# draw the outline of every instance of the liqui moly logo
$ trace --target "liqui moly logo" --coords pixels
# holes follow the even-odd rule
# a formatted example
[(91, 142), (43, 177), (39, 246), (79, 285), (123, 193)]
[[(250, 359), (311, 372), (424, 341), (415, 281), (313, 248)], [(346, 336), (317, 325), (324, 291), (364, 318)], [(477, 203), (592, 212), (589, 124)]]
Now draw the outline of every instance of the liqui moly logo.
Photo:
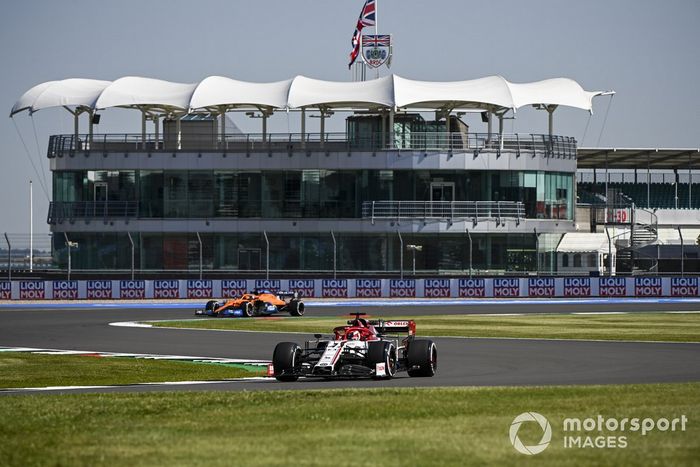
[(348, 281), (345, 279), (323, 279), (322, 282), (322, 298), (348, 298)]
[(374, 298), (381, 297), (382, 292), (381, 281), (380, 279), (356, 279), (356, 297), (367, 298)]
[(20, 299), (30, 300), (45, 299), (45, 283), (42, 281), (20, 281), (19, 285), (20, 291)]
[(424, 279), (424, 297), (429, 298), (450, 298), (450, 279)]
[(154, 289), (153, 294), (156, 299), (179, 299), (179, 280), (155, 280), (153, 285)]
[(247, 280), (243, 279), (234, 279), (232, 280), (222, 280), (221, 284), (222, 290), (222, 298), (236, 298), (248, 292), (247, 287)]
[(564, 278), (564, 297), (587, 297), (591, 295), (591, 278)]
[(672, 277), (671, 280), (671, 296), (676, 297), (694, 297), (698, 295), (698, 278), (696, 277), (689, 278), (681, 277)]
[(617, 297), (626, 296), (626, 282), (625, 278), (621, 277), (600, 277), (599, 280), (599, 296), (604, 297)]
[(503, 298), (508, 297), (518, 297), (520, 292), (519, 279), (515, 278), (496, 278), (493, 283), (494, 293), (494, 297), (499, 297)]
[(72, 280), (59, 280), (52, 282), (53, 298), (55, 300), (69, 300), (78, 299), (79, 295), (78, 290), (78, 281)]
[(281, 287), (280, 280), (256, 279), (255, 282), (255, 289), (262, 289), (267, 290), (273, 293), (275, 293), (279, 291)]
[(91, 280), (86, 282), (87, 294), (87, 299), (112, 299), (112, 281), (108, 280)]
[(213, 293), (213, 285), (212, 280), (187, 280), (187, 298), (194, 299), (199, 299), (210, 298)]
[(0, 281), (0, 300), (11, 300), (12, 283), (8, 281)]
[(415, 279), (390, 279), (390, 297), (415, 297)]
[(145, 280), (123, 280), (119, 282), (120, 299), (141, 299), (145, 298)]
[(529, 297), (553, 297), (555, 294), (555, 279), (551, 277), (547, 277), (543, 278), (528, 278), (528, 293)]
[(314, 297), (315, 291), (315, 281), (312, 279), (289, 279), (289, 290), (292, 291), (298, 292), (299, 296), (307, 298)]
[(481, 298), (485, 297), (485, 279), (459, 279), (458, 284), (458, 293), (460, 298)]
[(662, 295), (662, 277), (635, 277), (635, 296), (642, 297), (658, 297)]

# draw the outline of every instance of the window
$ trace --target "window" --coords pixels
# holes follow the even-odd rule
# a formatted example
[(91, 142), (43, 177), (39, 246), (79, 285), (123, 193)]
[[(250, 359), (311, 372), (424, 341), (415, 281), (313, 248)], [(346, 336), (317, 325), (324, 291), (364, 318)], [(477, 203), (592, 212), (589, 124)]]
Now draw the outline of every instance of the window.
[(582, 263), (581, 258), (581, 254), (577, 253), (575, 253), (573, 259), (573, 267), (581, 267)]
[(566, 253), (565, 252), (562, 256), (562, 267), (569, 267), (569, 255)]

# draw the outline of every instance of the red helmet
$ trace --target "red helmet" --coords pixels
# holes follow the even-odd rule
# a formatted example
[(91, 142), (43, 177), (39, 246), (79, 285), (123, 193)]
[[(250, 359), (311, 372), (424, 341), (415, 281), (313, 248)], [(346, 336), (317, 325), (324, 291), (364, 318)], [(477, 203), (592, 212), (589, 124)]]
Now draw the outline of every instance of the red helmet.
[(351, 330), (347, 335), (347, 340), (361, 340), (361, 335), (360, 331), (356, 330)]

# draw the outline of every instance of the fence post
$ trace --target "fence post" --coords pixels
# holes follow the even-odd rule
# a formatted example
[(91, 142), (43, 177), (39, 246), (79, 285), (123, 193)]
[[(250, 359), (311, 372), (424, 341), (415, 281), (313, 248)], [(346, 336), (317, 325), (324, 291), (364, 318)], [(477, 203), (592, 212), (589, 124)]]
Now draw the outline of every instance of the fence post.
[(334, 247), (333, 252), (333, 270), (334, 274), (333, 276), (335, 280), (337, 277), (337, 244), (336, 239), (334, 235), (334, 233), (331, 229), (331, 234), (333, 242)]
[(203, 268), (203, 249), (201, 237), (199, 233), (200, 232), (196, 232), (197, 237), (199, 246), (199, 278), (200, 282), (202, 280)]
[(266, 243), (266, 279), (269, 280), (269, 240), (266, 231), (263, 231), (264, 236)]
[[(682, 234), (681, 227), (677, 226), (681, 242), (681, 276), (684, 277), (684, 240)], [(658, 270), (658, 263), (659, 259), (657, 254), (657, 272)]]
[(131, 278), (132, 282), (134, 279), (134, 275), (135, 265), (134, 267), (135, 262), (135, 258), (134, 243), (130, 232), (127, 232), (128, 238), (130, 242), (131, 246)]
[(397, 230), (397, 232), (400, 242), (400, 279), (403, 279), (403, 240), (401, 234), (399, 230)]
[(539, 236), (536, 228), (533, 228), (536, 242), (536, 276), (539, 276), (540, 267), (539, 246)]
[(11, 246), (7, 233), (4, 234), (8, 247), (8, 263), (7, 261), (8, 267), (8, 281), (11, 281)]
[(67, 280), (70, 281), (71, 273), (71, 254), (72, 242), (70, 242), (67, 236), (67, 232), (64, 232), (64, 236), (65, 242), (68, 250), (68, 254), (67, 275)]
[(468, 228), (466, 230), (469, 242), (469, 276), (471, 280), (473, 273), (472, 264), (473, 266), (472, 259), (472, 240), (470, 232)]

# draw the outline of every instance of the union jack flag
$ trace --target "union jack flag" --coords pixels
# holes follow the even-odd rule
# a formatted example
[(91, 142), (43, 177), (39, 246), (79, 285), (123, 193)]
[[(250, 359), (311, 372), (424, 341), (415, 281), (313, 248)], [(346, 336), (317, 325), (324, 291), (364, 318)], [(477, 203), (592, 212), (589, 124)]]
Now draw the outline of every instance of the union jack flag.
[(364, 47), (378, 47), (383, 46), (387, 47), (390, 46), (390, 42), (391, 36), (389, 35), (364, 35), (362, 38), (362, 43)]
[(353, 48), (350, 55), (349, 69), (352, 65), (359, 54), (360, 44), (360, 33), (365, 26), (374, 26), (376, 23), (376, 9), (375, 0), (366, 0), (359, 16), (355, 30), (352, 37), (351, 44)]

